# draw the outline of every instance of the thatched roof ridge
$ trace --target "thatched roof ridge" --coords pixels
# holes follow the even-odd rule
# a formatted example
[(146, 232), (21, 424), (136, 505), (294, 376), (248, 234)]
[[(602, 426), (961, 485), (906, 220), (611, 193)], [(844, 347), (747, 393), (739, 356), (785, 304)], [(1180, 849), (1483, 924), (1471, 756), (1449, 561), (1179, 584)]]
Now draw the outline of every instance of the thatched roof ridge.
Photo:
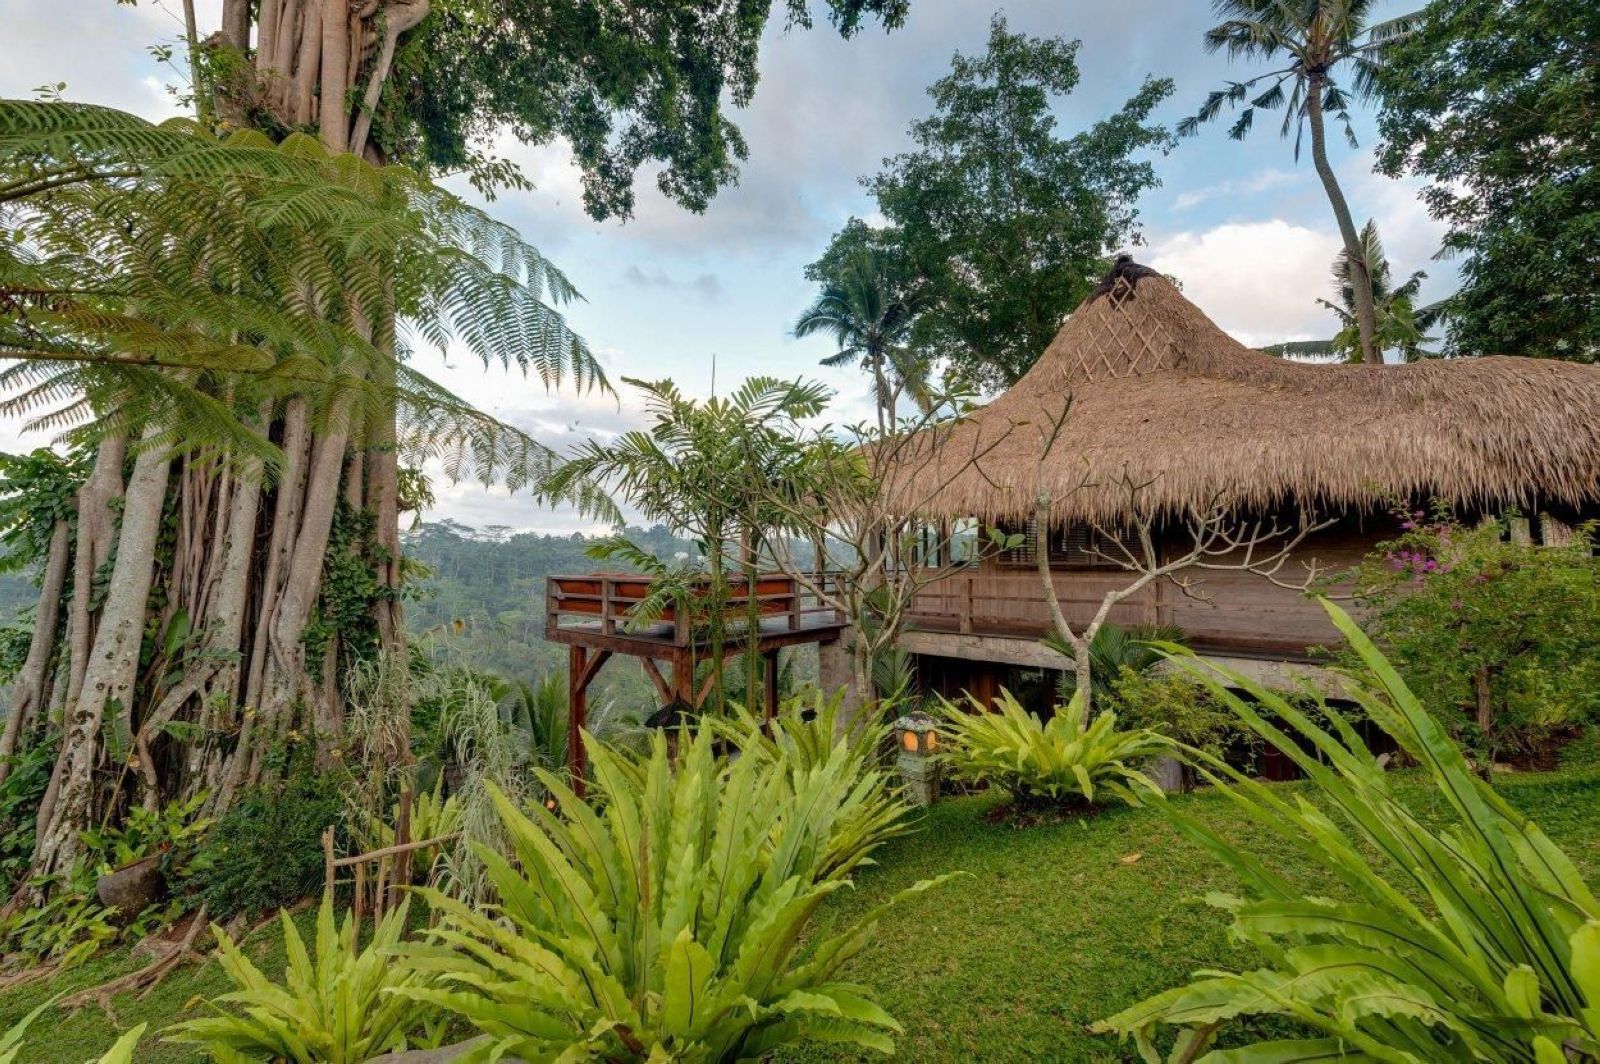
[(1044, 467), (1044, 483), (1062, 520), (1112, 520), (1127, 507), (1126, 479), (1149, 483), (1140, 500), (1150, 510), (1175, 510), (1224, 498), (1240, 505), (1263, 508), (1294, 500), (1326, 510), (1373, 509), (1390, 499), (1439, 498), (1462, 507), (1579, 506), (1600, 500), (1600, 368), (1520, 357), (1485, 357), (1390, 366), (1298, 364), (1248, 349), (1226, 334), (1157, 272), (1121, 259), (1105, 284), (1070, 318), (1032, 369), (1016, 385), (951, 430), (928, 434), (928, 453), (911, 463), (893, 494), (929, 516), (976, 516), (989, 520), (1020, 519), (1033, 513), (1045, 427), (1070, 399), (1071, 411)]

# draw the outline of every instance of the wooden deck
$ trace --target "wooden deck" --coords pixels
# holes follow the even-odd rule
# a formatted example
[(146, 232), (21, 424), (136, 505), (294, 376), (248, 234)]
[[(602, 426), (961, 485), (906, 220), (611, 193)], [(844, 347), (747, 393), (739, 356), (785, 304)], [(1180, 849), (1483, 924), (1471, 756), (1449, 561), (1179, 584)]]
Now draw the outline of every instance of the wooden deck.
[[(712, 654), (709, 583), (702, 603), (694, 598), (681, 609), (671, 607), (644, 624), (635, 612), (650, 590), (650, 578), (639, 574), (591, 573), (548, 576), (546, 584), (545, 639), (569, 647), (569, 769), (581, 794), (584, 764), (580, 732), (586, 720), (586, 690), (599, 670), (615, 653), (639, 659), (663, 706), (674, 704), (697, 709), (710, 693), (709, 681), (696, 686), (696, 664)], [(731, 590), (722, 606), (723, 653), (730, 656), (753, 648), (763, 659), (765, 709), (769, 716), (777, 706), (778, 651), (789, 645), (836, 642), (845, 626), (844, 618), (792, 577), (782, 574), (761, 574), (750, 587), (741, 576), (730, 577)], [(751, 605), (757, 613), (755, 633), (749, 631)]]

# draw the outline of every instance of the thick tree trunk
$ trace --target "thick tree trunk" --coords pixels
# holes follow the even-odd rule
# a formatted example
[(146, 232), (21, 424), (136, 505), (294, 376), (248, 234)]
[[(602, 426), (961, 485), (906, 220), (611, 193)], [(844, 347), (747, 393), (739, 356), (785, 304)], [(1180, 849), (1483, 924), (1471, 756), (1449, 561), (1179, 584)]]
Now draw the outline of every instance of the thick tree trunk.
[(146, 446), (137, 456), (126, 494), (117, 545), (117, 555), (79, 697), (68, 705), (68, 726), (58, 761), (59, 791), (48, 823), (38, 837), (32, 865), (34, 875), (65, 871), (80, 849), (79, 834), (88, 826), (93, 804), (94, 769), (100, 755), (100, 737), (107, 709), (125, 713), (133, 701), (141, 641), (171, 463), (169, 452), (153, 443), (154, 429), (146, 431)]
[(9, 776), (11, 768), (10, 758), (17, 753), (24, 723), (39, 713), (49, 692), (52, 659), (55, 646), (61, 602), (69, 562), (71, 527), (66, 520), (58, 520), (54, 527), (41, 583), (41, 591), (27, 657), (15, 683), (12, 701), (3, 735), (0, 739), (0, 784)]
[(1327, 157), (1323, 103), (1325, 84), (1321, 76), (1311, 75), (1307, 90), (1307, 114), (1311, 132), (1313, 161), (1334, 212), (1349, 263), (1349, 281), (1352, 291), (1360, 339), (1361, 361), (1373, 364), (1382, 364), (1382, 352), (1378, 349), (1374, 296), (1369, 265), (1366, 261), (1364, 248), (1347, 202)]

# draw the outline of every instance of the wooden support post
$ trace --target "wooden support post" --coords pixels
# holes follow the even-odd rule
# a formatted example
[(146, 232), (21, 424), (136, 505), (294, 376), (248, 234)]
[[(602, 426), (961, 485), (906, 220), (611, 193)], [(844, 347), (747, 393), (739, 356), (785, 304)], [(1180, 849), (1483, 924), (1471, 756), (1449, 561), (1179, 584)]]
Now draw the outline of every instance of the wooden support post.
[(336, 861), (335, 854), (334, 828), (330, 826), (325, 829), (322, 835), (325, 865), (325, 896), (331, 899), (335, 888)]
[[(411, 883), (412, 851), (402, 850), (396, 856), (388, 903), (390, 909), (397, 908), (402, 899), (402, 891)], [(395, 827), (395, 846), (405, 846), (411, 842), (411, 822), (413, 799), (412, 789), (408, 783), (401, 791), (398, 814)]]
[(589, 675), (587, 670), (588, 656), (586, 648), (574, 645), (569, 648), (569, 686), (568, 765), (571, 787), (578, 796), (584, 795), (584, 753), (581, 734), (586, 725), (586, 692)]
[(779, 650), (773, 649), (762, 654), (766, 720), (771, 721), (776, 715), (779, 699)]

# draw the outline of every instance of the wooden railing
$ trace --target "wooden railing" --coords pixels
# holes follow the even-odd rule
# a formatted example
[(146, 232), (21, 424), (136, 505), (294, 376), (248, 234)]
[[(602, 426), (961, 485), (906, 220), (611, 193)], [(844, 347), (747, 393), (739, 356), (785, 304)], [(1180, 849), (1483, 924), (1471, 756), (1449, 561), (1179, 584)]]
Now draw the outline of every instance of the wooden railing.
[[(1304, 595), (1251, 574), (1218, 571), (1204, 574), (1206, 596), (1190, 597), (1169, 584), (1154, 584), (1114, 608), (1109, 619), (1118, 625), (1171, 624), (1181, 628), (1192, 645), (1201, 650), (1294, 660), (1306, 657), (1310, 647), (1336, 644), (1338, 635), (1319, 606)], [(1037, 572), (997, 567), (973, 567), (918, 589), (907, 617), (909, 629), (929, 632), (1036, 639), (1048, 633), (1052, 623)], [(1057, 570), (1051, 575), (1062, 610), (1070, 623), (1081, 626), (1093, 616), (1107, 590), (1125, 585), (1129, 574), (1114, 570)]]
[[(545, 621), (547, 632), (580, 627), (596, 630), (605, 636), (630, 636), (687, 647), (710, 624), (711, 596), (709, 582), (703, 582), (704, 592), (692, 591), (685, 610), (671, 604), (652, 619), (642, 618), (636, 610), (651, 590), (651, 578), (640, 574), (594, 573), (548, 576), (546, 583)], [(800, 581), (786, 574), (769, 573), (756, 576), (752, 594), (762, 628), (793, 631), (842, 624), (842, 616)], [(748, 619), (752, 592), (742, 575), (728, 577), (728, 594), (721, 607), (726, 631), (739, 632)], [(822, 574), (820, 581), (838, 580), (836, 574)]]

